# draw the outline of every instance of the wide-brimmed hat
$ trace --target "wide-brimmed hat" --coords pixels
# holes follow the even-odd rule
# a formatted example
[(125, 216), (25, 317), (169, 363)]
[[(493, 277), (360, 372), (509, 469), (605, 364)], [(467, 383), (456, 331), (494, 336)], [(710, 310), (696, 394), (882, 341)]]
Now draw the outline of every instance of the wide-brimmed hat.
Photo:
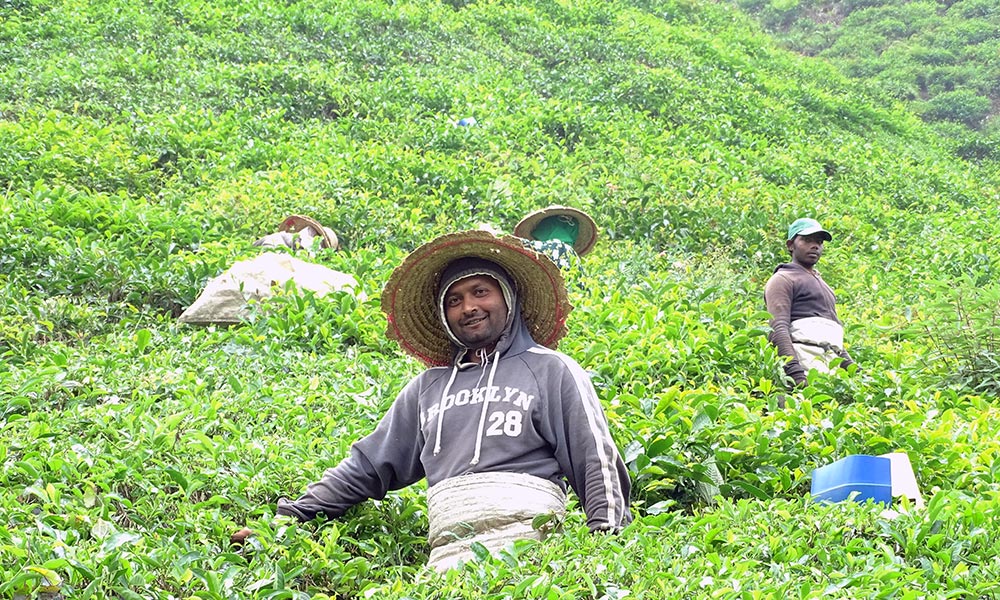
[(515, 227), (513, 231), (515, 236), (526, 239), (536, 239), (533, 232), (540, 222), (549, 217), (563, 215), (576, 219), (579, 229), (577, 237), (572, 245), (577, 254), (582, 256), (589, 252), (597, 241), (598, 233), (595, 221), (586, 213), (581, 210), (570, 207), (553, 205), (531, 213), (524, 217)]
[(321, 236), (323, 241), (322, 247), (329, 248), (335, 250), (339, 249), (339, 241), (334, 231), (329, 228), (322, 225), (316, 220), (306, 216), (300, 215), (290, 215), (283, 220), (279, 227), (279, 231), (286, 231), (294, 233), (310, 227), (317, 235)]
[(387, 336), (399, 342), (403, 350), (431, 366), (449, 365), (452, 356), (453, 346), (438, 316), (436, 294), (442, 273), (452, 261), (465, 257), (481, 258), (498, 264), (513, 278), (525, 323), (532, 337), (537, 343), (554, 349), (566, 330), (565, 321), (572, 308), (567, 296), (565, 284), (558, 268), (553, 262), (524, 245), (523, 241), (511, 236), (497, 236), (485, 231), (474, 230), (443, 235), (417, 248), (392, 273), (383, 291), (381, 305), (388, 318)]

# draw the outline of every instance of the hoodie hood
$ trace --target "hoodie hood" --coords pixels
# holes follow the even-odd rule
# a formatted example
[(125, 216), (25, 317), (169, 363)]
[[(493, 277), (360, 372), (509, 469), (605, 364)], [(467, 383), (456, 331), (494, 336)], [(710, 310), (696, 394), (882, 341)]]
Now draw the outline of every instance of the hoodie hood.
[(498, 357), (513, 347), (518, 340), (522, 340), (518, 345), (522, 351), (534, 343), (521, 314), (519, 296), (513, 278), (500, 266), (490, 261), (476, 258), (463, 258), (455, 261), (448, 266), (442, 274), (436, 297), (437, 316), (445, 330), (452, 346), (452, 366), (459, 366), (470, 349), (462, 343), (452, 331), (447, 321), (444, 303), (446, 294), (453, 284), (469, 277), (480, 276), (487, 276), (497, 281), (503, 293), (507, 309), (507, 314), (503, 331), (491, 355)]

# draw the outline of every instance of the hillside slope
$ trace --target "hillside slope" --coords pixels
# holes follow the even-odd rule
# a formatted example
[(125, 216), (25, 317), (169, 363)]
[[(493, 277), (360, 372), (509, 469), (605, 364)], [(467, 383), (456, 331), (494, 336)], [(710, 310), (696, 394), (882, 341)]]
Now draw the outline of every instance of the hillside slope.
[[(1000, 12), (991, 0), (963, 0), (940, 2), (901, 0), (854, 1), (828, 0), (808, 0), (801, 2), (737, 0), (737, 4), (754, 15), (788, 47), (802, 53), (828, 59), (850, 76), (867, 81), (874, 89), (909, 103), (910, 107), (951, 140), (957, 154), (971, 158), (996, 161), (996, 110), (999, 91), (996, 84), (1000, 70), (997, 50), (1000, 45)], [(966, 127), (979, 131), (980, 135), (969, 132)]]
[[(733, 8), (697, 1), (378, 2), (26, 1), (0, 3), (0, 462), (6, 528), (0, 538), (0, 597), (59, 589), (68, 598), (439, 598), (894, 597), (981, 596), (997, 593), (997, 377), (996, 185), (990, 174), (955, 158), (931, 129), (899, 105), (884, 105), (825, 64), (784, 52)], [(596, 217), (603, 235), (571, 292), (570, 334), (560, 347), (590, 370), (633, 476), (636, 523), (619, 537), (588, 536), (576, 510), (561, 535), (440, 578), (424, 571), (426, 522), (422, 490), (410, 488), (356, 508), (338, 522), (272, 526), (275, 498), (296, 495), (368, 432), (418, 366), (386, 339), (377, 297), (390, 272), (411, 249), (432, 236), (489, 222), (508, 231), (525, 212), (552, 203), (580, 206)], [(779, 361), (766, 341), (761, 286), (784, 254), (781, 234), (789, 221), (806, 213), (822, 220), (835, 236), (820, 267), (839, 295), (851, 350), (864, 372), (816, 378), (803, 391), (784, 392)], [(289, 288), (238, 328), (191, 328), (174, 321), (211, 276), (259, 251), (250, 244), (291, 213), (307, 213), (336, 230), (345, 248), (318, 254), (317, 261), (357, 276), (369, 300), (339, 294), (322, 300)], [(892, 520), (875, 507), (807, 503), (810, 470), (849, 453), (909, 452), (931, 504)], [(713, 458), (727, 480), (717, 505), (700, 503), (693, 487)], [(228, 534), (245, 523), (260, 532), (242, 551), (228, 547)]]

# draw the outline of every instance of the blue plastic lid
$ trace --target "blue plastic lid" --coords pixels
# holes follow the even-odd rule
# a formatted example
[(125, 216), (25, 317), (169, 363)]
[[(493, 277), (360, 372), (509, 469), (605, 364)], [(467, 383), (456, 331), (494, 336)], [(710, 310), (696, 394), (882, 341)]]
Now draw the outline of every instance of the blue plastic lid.
[(876, 501), (887, 503), (891, 502), (891, 462), (889, 458), (865, 455), (851, 455), (828, 465), (815, 469), (812, 474), (811, 494), (815, 500), (838, 502), (850, 498), (853, 492), (858, 492), (854, 500), (863, 501), (870, 498)]

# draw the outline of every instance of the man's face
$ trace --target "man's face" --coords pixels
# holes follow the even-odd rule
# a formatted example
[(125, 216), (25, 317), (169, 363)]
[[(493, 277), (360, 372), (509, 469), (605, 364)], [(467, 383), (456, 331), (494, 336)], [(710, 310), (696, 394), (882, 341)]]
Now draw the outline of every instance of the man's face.
[(820, 233), (815, 233), (806, 236), (798, 235), (787, 242), (787, 247), (791, 254), (792, 261), (807, 268), (812, 268), (819, 260), (823, 252), (824, 246), (824, 234)]
[(490, 276), (472, 276), (460, 280), (451, 285), (444, 296), (445, 315), (449, 326), (454, 335), (467, 347), (473, 349), (488, 348), (496, 344), (503, 332), (508, 310), (500, 284)]

